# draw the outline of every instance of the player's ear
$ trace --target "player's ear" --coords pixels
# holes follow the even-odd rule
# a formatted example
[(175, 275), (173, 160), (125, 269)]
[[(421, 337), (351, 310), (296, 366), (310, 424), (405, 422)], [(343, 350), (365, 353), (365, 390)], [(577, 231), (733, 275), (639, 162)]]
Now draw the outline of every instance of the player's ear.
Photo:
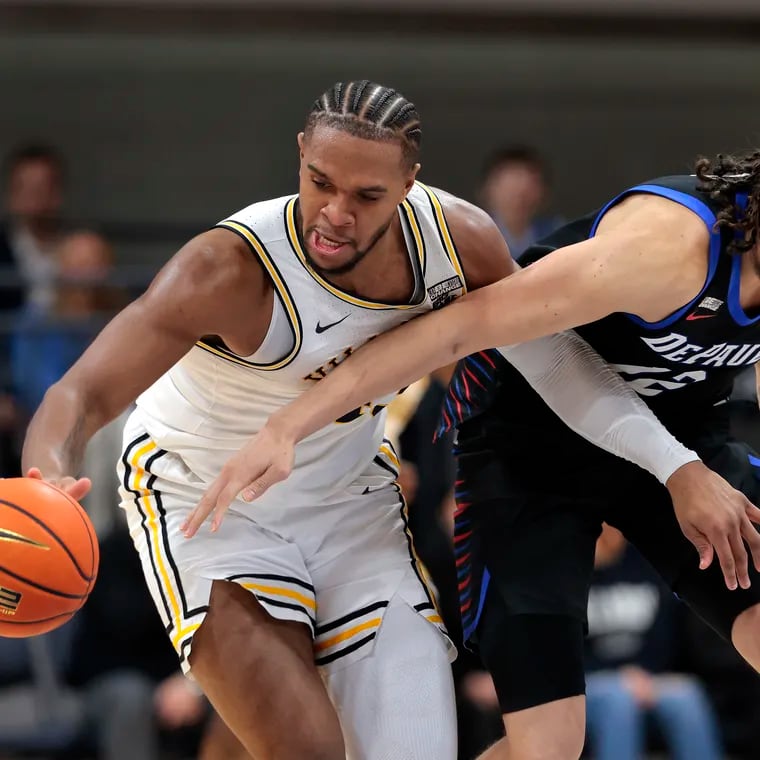
[(305, 136), (304, 132), (299, 132), (297, 136), (297, 142), (299, 149), (300, 158), (303, 159), (303, 153), (305, 141)]
[(410, 170), (404, 187), (405, 195), (409, 193), (416, 179), (416, 177), (421, 167), (421, 163), (415, 163)]

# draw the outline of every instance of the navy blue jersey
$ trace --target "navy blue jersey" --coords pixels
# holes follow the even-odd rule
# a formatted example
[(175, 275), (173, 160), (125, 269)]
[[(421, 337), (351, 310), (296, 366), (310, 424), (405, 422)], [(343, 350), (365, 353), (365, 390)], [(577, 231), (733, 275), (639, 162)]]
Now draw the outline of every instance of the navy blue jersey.
[[(689, 208), (702, 219), (710, 233), (708, 273), (703, 288), (695, 298), (661, 321), (651, 324), (632, 314), (614, 313), (595, 322), (577, 328), (577, 332), (621, 375), (674, 433), (698, 423), (703, 410), (705, 416), (729, 397), (735, 375), (760, 359), (760, 315), (746, 314), (740, 306), (739, 295), (741, 257), (728, 254), (726, 250), (734, 231), (715, 228), (717, 206), (707, 195), (696, 189), (698, 181), (692, 174), (659, 178), (626, 190), (600, 209), (567, 225), (526, 251), (522, 262), (528, 265), (557, 249), (593, 237), (604, 212), (631, 194), (644, 193), (665, 197)], [(454, 376), (446, 402), (443, 426), (463, 422), (490, 408), (509, 424), (510, 420), (528, 422), (545, 406), (518, 373), (495, 352), (485, 352), (461, 361)], [(487, 361), (494, 366), (482, 388), (466, 382), (476, 363), (482, 365)], [(520, 404), (509, 403), (519, 393)]]

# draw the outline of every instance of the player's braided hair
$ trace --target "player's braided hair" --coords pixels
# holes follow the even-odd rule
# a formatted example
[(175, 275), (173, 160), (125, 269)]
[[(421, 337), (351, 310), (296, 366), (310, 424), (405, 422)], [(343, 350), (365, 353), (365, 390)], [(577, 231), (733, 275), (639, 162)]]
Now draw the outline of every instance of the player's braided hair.
[[(695, 166), (696, 175), (700, 181), (698, 189), (709, 194), (710, 198), (717, 201), (722, 207), (717, 216), (716, 226), (733, 229), (736, 234), (726, 250), (731, 253), (741, 253), (752, 248), (757, 242), (760, 223), (760, 150), (738, 156), (718, 154), (715, 159), (699, 158)], [(746, 194), (746, 209), (737, 202), (737, 194), (741, 195)]]
[(342, 130), (364, 139), (382, 141), (396, 141), (401, 145), (405, 161), (411, 168), (418, 160), (421, 138), (421, 121), (415, 106), (396, 90), (365, 80), (360, 81), (338, 82), (326, 91), (314, 102), (305, 127), (307, 138), (318, 124)]

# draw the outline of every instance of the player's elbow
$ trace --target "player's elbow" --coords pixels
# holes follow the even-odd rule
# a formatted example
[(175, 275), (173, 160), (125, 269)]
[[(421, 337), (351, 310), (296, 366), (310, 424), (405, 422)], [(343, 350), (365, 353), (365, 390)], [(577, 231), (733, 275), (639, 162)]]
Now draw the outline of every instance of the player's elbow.
[(113, 409), (107, 394), (98, 392), (77, 381), (68, 372), (65, 376), (48, 388), (44, 396), (38, 413), (44, 409), (57, 410), (65, 409), (67, 413), (87, 421), (86, 427), (94, 433), (117, 416), (121, 410)]

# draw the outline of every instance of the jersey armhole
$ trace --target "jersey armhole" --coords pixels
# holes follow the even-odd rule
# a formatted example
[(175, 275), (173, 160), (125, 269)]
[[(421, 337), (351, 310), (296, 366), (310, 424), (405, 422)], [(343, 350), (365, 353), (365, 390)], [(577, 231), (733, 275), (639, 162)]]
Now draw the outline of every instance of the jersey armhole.
[[(297, 355), (301, 348), (303, 336), (301, 320), (290, 292), (275, 263), (254, 231), (244, 224), (232, 219), (227, 219), (214, 226), (218, 228), (223, 228), (233, 232), (244, 240), (263, 267), (272, 282), (275, 292), (286, 315), (294, 337), (293, 347), (288, 354), (276, 362), (259, 364), (241, 357), (218, 345), (213, 345), (201, 340), (196, 343), (198, 347), (240, 365), (262, 370), (276, 370), (287, 366)], [(273, 323), (270, 324), (265, 341), (272, 331)], [(271, 317), (274, 321), (276, 304)]]

